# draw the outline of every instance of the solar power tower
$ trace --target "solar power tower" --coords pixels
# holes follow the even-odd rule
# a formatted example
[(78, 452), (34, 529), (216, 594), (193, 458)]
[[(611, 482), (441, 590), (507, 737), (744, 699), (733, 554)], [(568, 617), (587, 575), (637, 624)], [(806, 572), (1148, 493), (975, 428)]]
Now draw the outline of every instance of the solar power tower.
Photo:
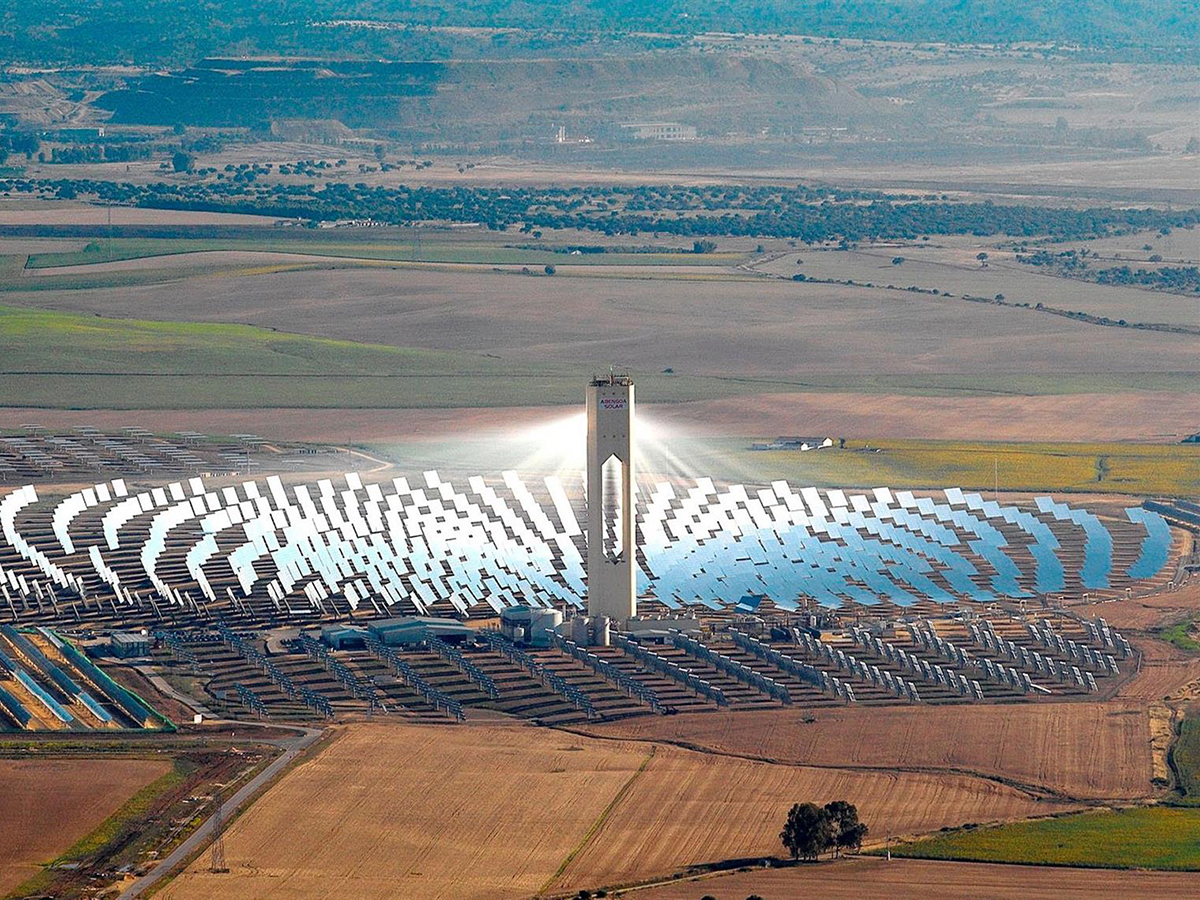
[(636, 511), (634, 493), (634, 385), (630, 377), (610, 372), (607, 376), (594, 378), (586, 389), (587, 422), (588, 578), (588, 613), (592, 616), (607, 616), (620, 623), (636, 615), (635, 525)]

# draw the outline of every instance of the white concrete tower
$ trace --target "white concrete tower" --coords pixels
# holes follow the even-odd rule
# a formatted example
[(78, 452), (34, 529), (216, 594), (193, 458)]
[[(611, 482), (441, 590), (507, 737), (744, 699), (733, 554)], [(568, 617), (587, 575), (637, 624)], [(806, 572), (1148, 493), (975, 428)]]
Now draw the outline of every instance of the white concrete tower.
[(628, 376), (611, 374), (591, 381), (586, 390), (587, 419), (588, 593), (588, 613), (592, 616), (608, 616), (619, 624), (636, 615), (636, 580), (634, 466), (634, 385)]

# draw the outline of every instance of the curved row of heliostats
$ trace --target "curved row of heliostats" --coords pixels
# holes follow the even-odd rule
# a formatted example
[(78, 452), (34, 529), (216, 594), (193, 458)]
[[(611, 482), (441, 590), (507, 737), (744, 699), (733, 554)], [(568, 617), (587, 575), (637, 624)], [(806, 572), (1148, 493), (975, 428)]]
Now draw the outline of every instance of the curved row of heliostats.
[[(535, 493), (512, 471), (495, 484), (473, 476), (465, 492), (428, 471), (417, 484), (400, 477), (387, 484), (364, 484), (351, 472), (339, 491), (330, 480), (288, 488), (276, 477), (216, 488), (197, 478), (131, 494), (122, 480), (91, 486), (58, 502), (50, 519), (54, 541), (30, 540), (17, 523), (39, 500), (31, 485), (0, 499), (0, 532), (23, 563), (0, 565), (0, 588), (23, 596), (42, 589), (39, 580), (79, 593), (109, 589), (120, 601), (148, 585), (169, 602), (242, 597), (264, 590), (280, 610), (321, 608), (328, 597), (344, 597), (351, 607), (426, 609), (445, 600), (464, 613), (481, 603), (498, 610), (515, 602), (581, 605), (586, 594), (582, 532), (568, 493), (557, 476), (543, 479)], [(781, 608), (795, 608), (803, 596), (832, 607), (851, 600), (859, 603), (976, 600), (1059, 592), (1070, 586), (1097, 590), (1155, 576), (1167, 563), (1172, 535), (1165, 519), (1140, 507), (1125, 510), (1126, 522), (1104, 522), (1092, 512), (1041, 496), (1033, 509), (1001, 504), (951, 487), (939, 499), (880, 488), (861, 494), (776, 483), (767, 488), (721, 487), (703, 477), (685, 491), (666, 481), (642, 488), (639, 497), (639, 591), (672, 606), (753, 606), (764, 595)], [(1138, 540), (1137, 559), (1115, 571), (1111, 526)], [(182, 548), (188, 580), (158, 571), (169, 546)], [(1052, 521), (1082, 550), (1082, 562), (1072, 569)], [(112, 553), (137, 540), (138, 568), (112, 562)], [(73, 527), (82, 513), (93, 508), (92, 527)]]

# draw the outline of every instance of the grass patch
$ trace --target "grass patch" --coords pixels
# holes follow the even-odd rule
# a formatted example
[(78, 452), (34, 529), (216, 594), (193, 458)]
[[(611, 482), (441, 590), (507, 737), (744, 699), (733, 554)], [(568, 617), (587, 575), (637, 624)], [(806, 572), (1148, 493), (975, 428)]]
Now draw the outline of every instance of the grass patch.
[(1176, 777), (1178, 788), (1186, 801), (1200, 806), (1200, 714), (1186, 716), (1180, 723), (1178, 737), (1172, 748), (1170, 761)]
[(1200, 869), (1200, 808), (1155, 807), (1085, 813), (992, 827), (964, 829), (892, 849), (893, 855), (913, 858), (1071, 866), (1181, 870)]
[(1157, 637), (1172, 644), (1178, 648), (1190, 652), (1200, 652), (1200, 642), (1192, 636), (1191, 630), (1196, 621), (1196, 618), (1190, 618), (1182, 622), (1167, 626), (1159, 630)]

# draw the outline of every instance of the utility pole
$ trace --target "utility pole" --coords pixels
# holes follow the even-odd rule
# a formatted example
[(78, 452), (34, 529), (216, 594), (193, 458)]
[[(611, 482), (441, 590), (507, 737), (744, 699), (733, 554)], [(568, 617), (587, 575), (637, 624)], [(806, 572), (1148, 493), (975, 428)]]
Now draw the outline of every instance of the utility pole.
[(214, 874), (227, 874), (229, 870), (226, 864), (223, 834), (224, 827), (222, 801), (219, 792), (215, 798), (216, 807), (213, 816), (213, 829), (214, 835), (211, 849), (210, 872)]

